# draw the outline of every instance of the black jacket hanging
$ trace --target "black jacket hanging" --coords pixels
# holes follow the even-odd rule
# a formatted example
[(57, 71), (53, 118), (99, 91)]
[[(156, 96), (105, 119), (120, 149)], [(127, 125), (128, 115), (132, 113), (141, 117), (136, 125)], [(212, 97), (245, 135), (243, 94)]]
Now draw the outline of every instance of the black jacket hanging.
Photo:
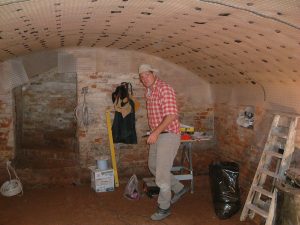
[(114, 143), (137, 144), (137, 139), (135, 125), (135, 111), (134, 102), (129, 98), (128, 89), (128, 85), (127, 87), (122, 83), (116, 90), (112, 95), (112, 99), (114, 103), (115, 109), (116, 110), (112, 127), (112, 131), (113, 139)]

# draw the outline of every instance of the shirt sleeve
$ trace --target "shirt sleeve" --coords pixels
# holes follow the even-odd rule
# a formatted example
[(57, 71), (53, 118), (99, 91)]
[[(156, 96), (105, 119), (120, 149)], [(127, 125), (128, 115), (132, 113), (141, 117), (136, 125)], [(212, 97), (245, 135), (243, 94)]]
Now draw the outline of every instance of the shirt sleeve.
[(168, 115), (177, 115), (178, 113), (176, 100), (176, 96), (175, 92), (173, 88), (167, 85), (163, 87), (162, 86), (161, 95), (161, 105), (163, 117), (167, 116)]

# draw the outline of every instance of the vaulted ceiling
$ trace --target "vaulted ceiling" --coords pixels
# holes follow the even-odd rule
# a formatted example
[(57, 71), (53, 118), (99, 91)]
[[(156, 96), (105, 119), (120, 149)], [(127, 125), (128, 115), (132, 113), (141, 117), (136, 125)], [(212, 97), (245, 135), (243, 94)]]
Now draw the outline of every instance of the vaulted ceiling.
[(34, 52), (67, 47), (99, 47), (132, 50), (139, 51), (158, 56), (188, 69), (213, 84), (229, 84), (257, 82), (268, 82), (294, 83), (299, 81), (300, 73), (300, 1), (294, 0), (132, 0), (0, 0), (0, 60), (2, 61)]

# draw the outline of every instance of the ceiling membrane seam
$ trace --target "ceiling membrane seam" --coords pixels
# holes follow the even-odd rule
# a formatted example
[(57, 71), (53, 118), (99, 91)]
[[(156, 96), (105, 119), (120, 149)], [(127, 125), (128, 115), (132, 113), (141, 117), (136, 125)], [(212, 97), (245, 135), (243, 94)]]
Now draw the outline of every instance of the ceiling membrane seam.
[(16, 4), (24, 2), (30, 1), (32, 0), (15, 0), (15, 1), (4, 3), (1, 4), (0, 2), (0, 7), (3, 6), (14, 4)]
[[(167, 7), (169, 8), (164, 7), (162, 11), (162, 9), (158, 7), (160, 9), (161, 15), (158, 16), (160, 16), (164, 15), (164, 16), (168, 17), (169, 15), (178, 13), (178, 9), (179, 10), (186, 8), (186, 6), (181, 4), (180, 5), (180, 6), (177, 4), (182, 2), (180, 0), (175, 2), (174, 0), (172, 2), (168, 2), (169, 5), (173, 7)], [(126, 5), (125, 9), (125, 11), (127, 7), (136, 7), (134, 8), (138, 11), (143, 8), (141, 6), (146, 2), (140, 3), (135, 2), (126, 3), (129, 5)], [(153, 11), (151, 14), (155, 14), (155, 12), (156, 8), (149, 8), (153, 6), (153, 4), (161, 4), (156, 2), (151, 2), (146, 6), (144, 6), (146, 11), (148, 10)], [(104, 3), (104, 5), (110, 7), (111, 5), (111, 0), (107, 0), (105, 1), (109, 3)], [(95, 11), (100, 8), (103, 8), (103, 5), (99, 5), (94, 8)], [(137, 15), (136, 19), (142, 19), (140, 18), (144, 16), (142, 15)], [(118, 4), (114, 5), (117, 6)], [(109, 10), (111, 9), (109, 8), (108, 8)], [(171, 9), (173, 10), (170, 10)]]
[(217, 1), (209, 0), (200, 0), (198, 1), (209, 3), (216, 4), (229, 7), (232, 8), (244, 11), (252, 13), (256, 15), (264, 18), (273, 20), (277, 22), (282, 23), (296, 29), (300, 30), (300, 26), (299, 28), (298, 26), (285, 21), (279, 19), (271, 16), (266, 15), (262, 13), (261, 13), (251, 10), (241, 7), (240, 7), (233, 5), (222, 3)]
[[(164, 43), (173, 45), (179, 43), (174, 41), (172, 42), (167, 40), (169, 39), (156, 38), (144, 36), (143, 38), (145, 39), (149, 39), (151, 41), (158, 41)], [(180, 41), (182, 46), (191, 50), (195, 49), (194, 48), (187, 45), (183, 44), (183, 41)], [(109, 34), (112, 36), (118, 37), (123, 34), (121, 33), (114, 33), (110, 32)], [(75, 33), (65, 33), (64, 36), (76, 36), (79, 34), (74, 32)], [(136, 38), (138, 38), (142, 36), (140, 35), (133, 35), (127, 34), (127, 37)], [(99, 33), (85, 33), (89, 35), (94, 35), (96, 37), (100, 36), (99, 35)], [(51, 37), (53, 35), (54, 37), (58, 36), (54, 33), (51, 35), (52, 34), (48, 35)], [(32, 40), (30, 41), (34, 41), (36, 40)], [(58, 37), (57, 37), (58, 39), (60, 38)], [(69, 29), (68, 31), (70, 31)], [(91, 39), (93, 39), (92, 37)]]
[[(146, 40), (147, 39), (148, 39), (153, 42), (153, 41), (157, 41), (168, 44), (172, 45), (177, 44), (177, 42), (173, 42), (169, 41), (166, 39), (156, 38), (144, 36), (143, 38)], [(99, 35), (99, 33), (87, 33), (85, 34), (94, 35), (94, 37), (89, 38), (92, 39), (99, 37)], [(122, 35), (122, 33), (114, 33), (110, 32), (109, 35), (113, 36), (118, 37)], [(79, 34), (77, 33), (70, 33), (66, 34), (65, 32), (64, 36), (68, 36), (68, 37), (72, 36), (76, 36)], [(127, 34), (127, 37), (135, 38), (139, 38), (142, 36), (140, 35), (133, 35)], [(54, 34), (47, 36), (50, 37), (57, 37), (55, 38), (59, 39), (59, 35), (58, 37), (57, 34), (54, 33)], [(100, 37), (104, 38), (108, 38), (108, 37), (103, 36), (100, 36)], [(33, 39), (32, 40), (28, 40), (35, 42), (37, 40)], [(190, 47), (184, 46), (190, 49), (192, 49), (194, 48)], [(10, 47), (16, 45), (13, 43), (14, 44), (8, 47)], [(18, 44), (21, 45), (22, 45), (22, 43)], [(28, 42), (27, 40), (27, 44)]]

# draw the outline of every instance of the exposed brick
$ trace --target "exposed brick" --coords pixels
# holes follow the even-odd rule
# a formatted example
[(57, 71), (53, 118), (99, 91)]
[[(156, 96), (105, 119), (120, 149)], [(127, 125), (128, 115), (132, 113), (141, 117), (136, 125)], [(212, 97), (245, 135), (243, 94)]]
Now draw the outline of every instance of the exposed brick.
[[(216, 118), (215, 116), (215, 124), (217, 139), (217, 153), (220, 158), (220, 160), (237, 162), (240, 166), (240, 184), (243, 190), (247, 190), (245, 193), (246, 195), (254, 175), (255, 174), (270, 127), (272, 120), (272, 115), (268, 113), (261, 108), (257, 107), (255, 109), (255, 118), (254, 129), (249, 129), (240, 127), (235, 123), (239, 112), (244, 106), (230, 106), (223, 104), (217, 104), (215, 107)], [(297, 147), (292, 162), (293, 163), (299, 161)]]
[[(35, 158), (45, 160), (50, 168), (42, 170), (26, 169), (19, 171), (25, 183), (70, 183), (78, 178), (85, 181), (89, 181), (89, 172), (86, 168), (91, 165), (95, 165), (95, 157), (102, 155), (110, 155), (105, 115), (107, 108), (112, 106), (111, 94), (120, 83), (124, 81), (131, 82), (134, 89), (134, 94), (141, 103), (141, 107), (136, 114), (137, 124), (138, 145), (129, 145), (121, 144), (116, 150), (116, 155), (120, 177), (125, 176), (130, 176), (134, 173), (141, 175), (149, 175), (147, 163), (148, 155), (148, 147), (145, 138), (140, 138), (148, 129), (144, 95), (144, 89), (140, 83), (137, 72), (122, 71), (125, 67), (106, 56), (106, 60), (96, 65), (103, 71), (91, 72), (86, 67), (77, 72), (77, 84), (73, 75), (57, 73), (56, 68), (42, 74), (38, 74), (27, 90), (23, 94), (23, 100), (28, 104), (24, 106), (23, 129), (23, 140), (26, 146), (32, 146), (26, 153), (27, 160)], [(177, 93), (181, 122), (195, 127), (196, 131), (214, 132), (214, 107), (207, 105), (199, 105), (191, 104), (188, 97), (181, 92)], [(6, 118), (9, 123), (5, 121), (2, 132), (0, 146), (0, 163), (5, 162), (6, 159), (14, 157), (14, 147), (7, 146), (9, 135), (15, 129), (10, 127), (13, 117), (12, 108), (12, 96), (6, 97), (3, 101), (0, 97), (0, 118)], [(215, 141), (194, 146), (193, 155), (195, 174), (207, 173), (208, 166), (214, 159), (219, 158), (214, 150)], [(87, 102), (92, 111), (92, 122), (87, 131), (80, 127), (76, 127), (73, 122), (73, 106), (82, 103), (83, 99), (81, 92), (83, 87), (89, 87)], [(47, 149), (51, 143), (59, 146), (72, 147), (75, 155), (62, 152), (58, 152)], [(55, 160), (60, 160), (71, 166), (70, 170), (54, 168), (59, 166)], [(79, 50), (75, 57), (81, 58), (85, 61), (89, 59), (87, 54), (81, 54)], [(74, 163), (75, 159), (82, 168), (79, 176)], [(64, 133), (65, 129), (78, 136), (71, 141), (68, 132)], [(172, 73), (166, 70), (166, 78), (174, 73), (175, 68)], [(70, 94), (78, 98), (70, 100)], [(75, 143), (79, 145), (79, 149), (74, 149)], [(231, 141), (225, 146), (229, 148)], [(147, 57), (139, 60), (146, 61)], [(226, 140), (226, 135), (222, 138)]]

